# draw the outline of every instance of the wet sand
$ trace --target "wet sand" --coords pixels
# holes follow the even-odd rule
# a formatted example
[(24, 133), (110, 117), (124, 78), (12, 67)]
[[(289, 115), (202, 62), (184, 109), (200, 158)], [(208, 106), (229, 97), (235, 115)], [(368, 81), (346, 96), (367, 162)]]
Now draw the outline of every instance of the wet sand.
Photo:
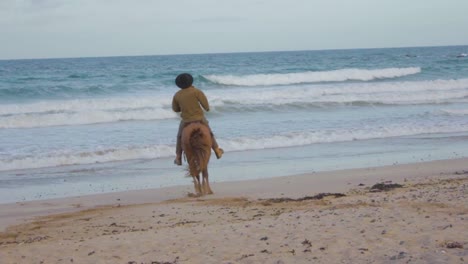
[(216, 195), (189, 199), (186, 194), (193, 191), (191, 185), (151, 190), (146, 190), (0, 205), (0, 263), (467, 263), (468, 256), (468, 158), (461, 159), (317, 173), (258, 180), (211, 184)]

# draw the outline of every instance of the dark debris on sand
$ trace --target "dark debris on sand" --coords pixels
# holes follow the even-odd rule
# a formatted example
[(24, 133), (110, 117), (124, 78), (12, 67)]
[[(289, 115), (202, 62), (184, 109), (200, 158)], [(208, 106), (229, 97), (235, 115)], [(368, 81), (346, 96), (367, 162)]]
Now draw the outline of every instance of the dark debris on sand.
[(309, 200), (320, 200), (326, 197), (331, 196), (335, 198), (343, 197), (347, 195), (340, 193), (321, 193), (313, 196), (307, 196), (300, 198), (296, 199), (290, 198), (276, 198), (264, 199), (260, 199), (260, 201), (273, 203), (292, 202), (299, 202)]
[(178, 264), (178, 261), (179, 257), (175, 257), (177, 258), (173, 261), (158, 261), (146, 262), (142, 262), (130, 261), (126, 264)]
[(463, 244), (459, 242), (446, 242), (446, 245), (445, 243), (446, 248), (463, 248)]
[(370, 192), (374, 192), (387, 191), (397, 188), (401, 188), (404, 186), (400, 184), (384, 183), (377, 183), (370, 188)]

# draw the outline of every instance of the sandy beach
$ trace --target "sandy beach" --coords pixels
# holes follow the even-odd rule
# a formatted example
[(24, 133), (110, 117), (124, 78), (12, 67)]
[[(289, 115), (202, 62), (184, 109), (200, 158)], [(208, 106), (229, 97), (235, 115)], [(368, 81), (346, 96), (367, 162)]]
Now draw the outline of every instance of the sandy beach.
[(193, 191), (191, 185), (151, 190), (145, 190), (0, 205), (0, 263), (467, 263), (468, 256), (468, 158), (409, 164), (316, 173), (268, 179), (211, 184), (215, 195), (191, 199), (186, 195)]

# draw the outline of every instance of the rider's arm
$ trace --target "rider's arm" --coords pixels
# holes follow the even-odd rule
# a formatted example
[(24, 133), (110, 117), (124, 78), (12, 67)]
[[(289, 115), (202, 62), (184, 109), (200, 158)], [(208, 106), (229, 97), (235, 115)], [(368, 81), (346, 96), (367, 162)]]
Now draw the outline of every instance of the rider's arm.
[(204, 93), (200, 90), (199, 90), (197, 94), (197, 96), (198, 100), (203, 108), (207, 111), (211, 110), (210, 109), (208, 101)]
[(172, 103), (172, 108), (174, 112), (181, 112), (181, 110), (180, 106), (177, 101), (175, 97), (174, 95)]

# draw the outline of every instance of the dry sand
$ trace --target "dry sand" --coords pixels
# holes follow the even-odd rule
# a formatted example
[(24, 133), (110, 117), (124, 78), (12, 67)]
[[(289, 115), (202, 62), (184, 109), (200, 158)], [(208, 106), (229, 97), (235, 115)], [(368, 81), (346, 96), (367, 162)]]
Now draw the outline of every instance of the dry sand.
[[(186, 198), (187, 191), (193, 191), (191, 186), (108, 194), (52, 200), (0, 205), (0, 227), (4, 229), (0, 236), (0, 263), (377, 263), (468, 263), (468, 158), (414, 164), (328, 172), (260, 180), (212, 184), (215, 195), (199, 198)], [(371, 190), (372, 185), (385, 182), (385, 187), (400, 183), (403, 187), (380, 191)], [(337, 193), (330, 196), (320, 197), (319, 193)]]

